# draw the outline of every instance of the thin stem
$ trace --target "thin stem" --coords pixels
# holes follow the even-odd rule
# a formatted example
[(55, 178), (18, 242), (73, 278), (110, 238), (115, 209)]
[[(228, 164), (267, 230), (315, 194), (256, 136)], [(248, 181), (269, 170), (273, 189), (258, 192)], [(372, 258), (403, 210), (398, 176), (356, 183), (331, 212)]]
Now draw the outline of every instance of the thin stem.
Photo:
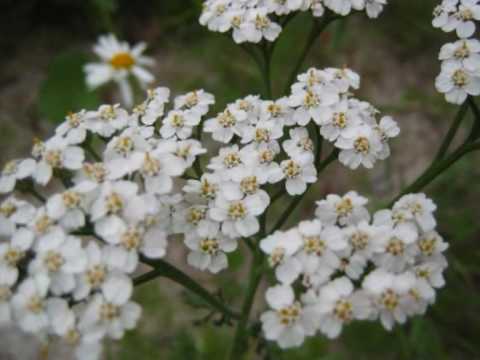
[(474, 123), (472, 127), (472, 129), (467, 139), (467, 142), (472, 142), (479, 138), (480, 136), (480, 110), (474, 100), (473, 97), (469, 96), (467, 100), (468, 104), (472, 110), (472, 111), (474, 115)]
[(469, 106), (469, 102), (467, 101), (462, 104), (443, 142), (441, 145), (439, 150), (434, 160), (436, 162), (444, 158), (454, 138), (457, 133), (461, 123), (464, 118)]
[(183, 286), (200, 297), (213, 308), (225, 315), (227, 318), (238, 319), (239, 315), (228, 307), (219, 299), (213, 295), (194, 280), (186, 274), (170, 264), (160, 259), (153, 260), (142, 257), (142, 262), (149, 265), (155, 269), (136, 278), (134, 282), (137, 286), (159, 277), (165, 277)]
[(289, 76), (284, 90), (284, 94), (288, 94), (291, 86), (295, 80), (307, 56), (314, 44), (319, 35), (324, 31), (329, 24), (338, 18), (338, 17), (326, 14), (320, 22), (315, 19), (310, 33), (307, 39), (307, 41), (296, 63)]
[(430, 167), (415, 181), (410, 185), (403, 190), (397, 197), (391, 201), (388, 207), (392, 207), (395, 202), (404, 195), (410, 193), (415, 193), (421, 190), (430, 183), (434, 180), (441, 174), (465, 155), (469, 153), (480, 149), (480, 143), (465, 143), (461, 146), (453, 153), (442, 160), (434, 164)]
[(259, 270), (263, 262), (264, 256), (257, 247), (250, 270), (248, 286), (245, 298), (242, 307), (240, 319), (237, 325), (233, 344), (229, 358), (232, 360), (237, 360), (242, 358), (248, 347), (247, 345), (248, 337), (248, 331), (247, 327), (250, 314), (254, 301), (257, 290), (262, 278), (262, 272)]
[[(286, 210), (285, 210), (280, 218), (274, 226), (270, 233), (273, 233), (281, 228), (289, 218), (299, 204), (307, 193), (313, 184), (314, 183), (310, 183), (307, 188), (305, 192), (301, 195), (294, 198)], [(338, 153), (338, 149), (334, 149), (328, 157), (318, 166), (317, 171), (317, 175), (321, 172), (330, 164), (337, 158)]]

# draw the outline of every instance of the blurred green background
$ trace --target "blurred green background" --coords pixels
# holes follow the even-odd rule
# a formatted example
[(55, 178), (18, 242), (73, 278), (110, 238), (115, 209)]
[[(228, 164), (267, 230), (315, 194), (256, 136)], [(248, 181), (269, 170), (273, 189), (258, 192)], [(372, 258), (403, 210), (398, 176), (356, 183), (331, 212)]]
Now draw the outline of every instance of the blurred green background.
[[(33, 136), (46, 137), (67, 112), (94, 107), (100, 103), (115, 101), (115, 89), (105, 88), (91, 94), (85, 88), (81, 66), (92, 57), (91, 48), (98, 35), (112, 30), (130, 42), (145, 41), (149, 44), (148, 54), (155, 58), (156, 85), (169, 86), (175, 94), (202, 87), (217, 96), (216, 111), (237, 98), (263, 91), (255, 63), (228, 37), (208, 32), (198, 25), (200, 0), (3, 0), (0, 30), (0, 160), (27, 154)], [(458, 108), (450, 105), (433, 89), (434, 79), (439, 70), (437, 56), (440, 46), (454, 37), (431, 28), (431, 11), (438, 1), (430, 0), (392, 1), (378, 21), (369, 20), (359, 14), (332, 25), (316, 44), (305, 66), (347, 66), (362, 74), (362, 86), (358, 95), (396, 118), (402, 130), (401, 136), (394, 142), (391, 159), (377, 165), (373, 171), (350, 171), (336, 164), (325, 172), (291, 222), (312, 215), (314, 201), (329, 192), (343, 193), (353, 189), (372, 198), (371, 211), (377, 209), (419, 174), (429, 163)], [(479, 156), (471, 155), (458, 163), (425, 190), (440, 205), (437, 214), (440, 231), (451, 245), (448, 254), (447, 286), (438, 293), (438, 301), (425, 316), (413, 319), (405, 326), (388, 333), (377, 324), (361, 323), (350, 325), (338, 340), (311, 339), (301, 349), (282, 352), (270, 345), (270, 360), (399, 359), (480, 359), (480, 221), (480, 182)], [(178, 287), (167, 280), (159, 280), (139, 288), (135, 297), (144, 307), (145, 312), (140, 326), (120, 343), (107, 345), (106, 359), (131, 359), (200, 360), (225, 359), (233, 331), (228, 326), (218, 327), (211, 321), (201, 321), (208, 313)], [(303, 13), (295, 19), (283, 33), (275, 54), (273, 71), (274, 93), (280, 93), (309, 31), (311, 16)], [(221, 289), (223, 297), (230, 303), (239, 306), (245, 284), (245, 260), (239, 252), (231, 258), (231, 271), (218, 277), (194, 275), (213, 291)], [(185, 264), (185, 255), (181, 245), (173, 244), (168, 258), (193, 274)], [(262, 290), (258, 295), (255, 315), (262, 311)], [(252, 347), (251, 359), (259, 358)], [(464, 131), (468, 129), (471, 119), (466, 119)]]

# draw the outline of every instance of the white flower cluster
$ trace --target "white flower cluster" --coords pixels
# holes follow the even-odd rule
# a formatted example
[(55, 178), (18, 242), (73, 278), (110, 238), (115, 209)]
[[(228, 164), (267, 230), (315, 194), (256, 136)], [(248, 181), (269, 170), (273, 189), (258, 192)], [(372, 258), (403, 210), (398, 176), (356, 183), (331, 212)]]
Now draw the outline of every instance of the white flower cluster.
[[(175, 188), (178, 180), (193, 163), (198, 155), (206, 151), (198, 141), (187, 138), (214, 101), (213, 96), (200, 90), (175, 98), (174, 108), (164, 115), (170, 92), (166, 87), (150, 91), (146, 101), (129, 113), (118, 106), (103, 105), (96, 111), (84, 111), (70, 115), (56, 130), (56, 134), (46, 142), (36, 141), (32, 151), (33, 158), (9, 162), (0, 174), (0, 193), (8, 195), (0, 207), (0, 325), (15, 324), (24, 331), (41, 337), (58, 336), (73, 346), (78, 359), (99, 359), (101, 352), (101, 342), (103, 338), (120, 339), (126, 330), (134, 328), (141, 314), (141, 307), (130, 300), (133, 288), (132, 277), (141, 256), (155, 259), (165, 256), (168, 236), (174, 232), (169, 221), (173, 208), (182, 196)], [(36, 191), (37, 186), (48, 186), (46, 193), (56, 190), (36, 207), (22, 195), (31, 192), (42, 198)], [(104, 143), (103, 155), (99, 157), (92, 148)], [(156, 136), (156, 129), (162, 135)]]
[(434, 15), (433, 26), (441, 29), (446, 32), (456, 31), (457, 35), (460, 39), (452, 43), (445, 44), (441, 49), (439, 57), (442, 63), (441, 72), (436, 79), (436, 88), (440, 93), (444, 93), (447, 101), (454, 104), (462, 104), (466, 99), (468, 95), (476, 96), (480, 94), (480, 42), (473, 37), (476, 30), (476, 21), (480, 20), (480, 5), (478, 0), (443, 0), (441, 4), (436, 7), (434, 11)]
[(287, 231), (278, 231), (261, 241), (260, 246), (268, 258), (279, 284), (266, 290), (266, 299), (271, 309), (261, 316), (264, 332), (267, 339), (275, 341), (283, 348), (298, 346), (308, 337), (320, 333), (330, 338), (337, 337), (345, 324), (355, 320), (379, 320), (387, 330), (391, 330), (395, 322), (404, 323), (408, 317), (425, 313), (427, 307), (435, 301), (435, 289), (444, 286), (443, 272), (448, 265), (443, 253), (449, 246), (435, 230), (436, 222), (433, 213), (436, 208), (435, 204), (423, 194), (406, 195), (396, 202), (391, 210), (381, 210), (374, 214), (372, 222), (365, 206), (369, 200), (352, 191), (343, 196), (328, 195), (326, 199), (317, 202), (316, 219), (302, 222), (296, 227)]
[[(96, 111), (82, 111), (68, 116), (48, 141), (34, 141), (31, 158), (9, 162), (0, 173), (0, 194), (7, 194), (0, 208), (0, 324), (15, 323), (24, 331), (42, 336), (58, 336), (73, 345), (79, 359), (89, 353), (94, 360), (100, 356), (102, 338), (120, 339), (125, 331), (133, 328), (140, 316), (140, 306), (130, 301), (133, 287), (132, 277), (142, 257), (156, 259), (165, 257), (169, 236), (182, 235), (189, 252), (187, 262), (194, 267), (216, 273), (228, 267), (227, 254), (237, 248), (239, 239), (256, 235), (261, 229), (260, 217), (271, 203), (272, 189), (294, 195), (304, 194), (308, 185), (317, 181), (315, 145), (310, 136), (323, 137), (338, 148), (340, 161), (352, 168), (373, 166), (376, 159), (384, 159), (389, 153), (388, 138), (398, 135), (399, 130), (395, 122), (387, 117), (377, 122), (377, 111), (369, 104), (351, 97), (350, 90), (359, 87), (359, 76), (350, 70), (329, 68), (325, 70), (312, 69), (298, 77), (290, 96), (274, 101), (261, 100), (258, 96), (248, 96), (229, 105), (215, 117), (206, 118), (215, 100), (213, 95), (200, 90), (176, 97), (168, 110), (170, 91), (166, 88), (151, 89), (146, 100), (129, 112), (117, 105), (103, 105)], [(199, 156), (207, 151), (199, 140), (203, 131), (224, 145), (208, 162), (204, 172)], [(40, 204), (35, 207), (24, 194), (33, 194)], [(37, 193), (41, 187), (48, 196)]]
[(246, 42), (257, 43), (264, 39), (271, 42), (277, 38), (282, 30), (279, 20), (279, 17), (299, 11), (311, 11), (314, 17), (322, 17), (327, 9), (338, 15), (345, 16), (349, 14), (354, 10), (365, 11), (370, 18), (377, 18), (387, 3), (387, 0), (206, 0), (203, 4), (203, 11), (200, 17), (200, 25), (207, 26), (210, 31), (225, 33), (231, 31), (235, 43), (242, 43)]

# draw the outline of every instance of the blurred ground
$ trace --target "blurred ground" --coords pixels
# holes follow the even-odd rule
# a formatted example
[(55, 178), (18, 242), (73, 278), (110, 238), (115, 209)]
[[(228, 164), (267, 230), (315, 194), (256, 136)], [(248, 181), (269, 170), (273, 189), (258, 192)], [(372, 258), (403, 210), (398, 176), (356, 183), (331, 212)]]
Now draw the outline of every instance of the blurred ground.
[[(371, 171), (350, 171), (336, 165), (325, 172), (303, 208), (293, 219), (311, 215), (314, 201), (329, 192), (341, 193), (354, 189), (373, 198), (372, 210), (388, 199), (423, 170), (435, 152), (457, 109), (449, 105), (434, 91), (433, 82), (439, 68), (437, 54), (441, 44), (452, 38), (430, 28), (431, 14), (435, 0), (393, 2), (378, 21), (368, 21), (357, 15), (334, 26), (319, 40), (307, 63), (318, 67), (347, 65), (362, 75), (362, 86), (358, 95), (376, 105), (385, 113), (393, 115), (403, 129), (400, 138), (394, 142), (391, 158)], [(440, 291), (438, 302), (427, 314), (388, 335), (375, 324), (353, 324), (338, 341), (313, 340), (300, 350), (274, 354), (275, 359), (480, 359), (480, 284), (479, 249), (480, 227), (478, 220), (480, 195), (478, 157), (471, 156), (458, 164), (426, 190), (439, 205), (438, 216), (441, 232), (451, 244), (446, 288)], [(7, 11), (0, 16), (0, 31), (7, 35), (0, 40), (0, 161), (27, 154), (33, 136), (46, 137), (57, 118), (50, 118), (38, 103), (53, 61), (63, 54), (87, 54), (96, 37), (110, 26), (106, 20), (112, 0), (69, 1), (65, 0), (24, 0), (20, 3), (6, 0)], [(155, 71), (159, 85), (168, 86), (176, 93), (201, 87), (217, 96), (218, 109), (235, 98), (262, 91), (257, 71), (246, 55), (227, 38), (206, 31), (197, 25), (198, 10), (193, 2), (155, 1), (130, 2), (125, 0), (119, 2), (113, 17), (115, 28), (128, 40), (150, 42), (150, 55), (156, 59)], [(165, 279), (140, 288), (136, 298), (145, 306), (145, 314), (140, 327), (120, 343), (108, 346), (107, 359), (126, 359), (224, 359), (232, 331), (210, 325), (194, 326), (193, 321), (201, 319), (207, 312), (195, 310), (180, 288)], [(300, 16), (289, 27), (278, 46), (274, 70), (275, 88), (279, 91), (300, 48), (298, 39), (304, 39), (308, 31), (308, 16)], [(235, 286), (227, 274), (216, 278), (205, 276), (200, 280), (213, 290), (221, 288), (226, 299), (235, 305), (242, 298), (244, 266), (240, 254), (232, 258), (232, 269), (238, 273)], [(36, 359), (35, 348), (9, 330), (0, 333), (0, 359)], [(182, 247), (173, 244), (169, 258), (186, 269)], [(107, 91), (99, 95), (103, 101), (111, 101)], [(51, 354), (50, 359), (67, 359), (66, 355)]]

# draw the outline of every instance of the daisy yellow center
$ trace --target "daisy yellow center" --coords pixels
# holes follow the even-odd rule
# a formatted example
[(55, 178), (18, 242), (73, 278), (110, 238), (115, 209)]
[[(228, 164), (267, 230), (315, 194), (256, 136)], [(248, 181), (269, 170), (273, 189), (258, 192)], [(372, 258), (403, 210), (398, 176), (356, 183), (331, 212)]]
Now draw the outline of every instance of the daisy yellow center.
[(230, 219), (235, 220), (241, 219), (245, 218), (247, 214), (247, 210), (244, 204), (240, 201), (236, 201), (231, 203), (228, 209), (228, 215)]
[(339, 319), (344, 322), (349, 322), (352, 320), (353, 316), (353, 309), (352, 305), (350, 301), (345, 300), (341, 299), (343, 300), (338, 300), (335, 305), (333, 312), (335, 316)]
[(354, 143), (354, 148), (357, 153), (367, 154), (369, 152), (370, 146), (369, 140), (365, 137), (360, 137), (356, 139)]
[(296, 303), (292, 305), (287, 307), (283, 308), (278, 311), (278, 315), (280, 319), (281, 324), (286, 325), (284, 326), (289, 326), (295, 323), (299, 318), (301, 314), (301, 308), (300, 304)]
[(100, 287), (100, 286), (104, 281), (106, 277), (106, 270), (105, 266), (101, 265), (95, 265), (86, 271), (86, 278), (91, 287), (95, 289)]
[(135, 60), (132, 56), (132, 55), (127, 52), (120, 52), (116, 54), (109, 61), (112, 67), (117, 70), (128, 70), (135, 65)]
[(283, 164), (282, 168), (284, 173), (286, 177), (290, 179), (298, 177), (301, 173), (301, 168), (299, 164), (298, 164), (293, 160), (287, 160), (287, 162)]
[(205, 238), (200, 240), (200, 244), (199, 244), (201, 251), (207, 254), (212, 255), (216, 254), (217, 253), (219, 249), (219, 245), (218, 241), (214, 238)]

